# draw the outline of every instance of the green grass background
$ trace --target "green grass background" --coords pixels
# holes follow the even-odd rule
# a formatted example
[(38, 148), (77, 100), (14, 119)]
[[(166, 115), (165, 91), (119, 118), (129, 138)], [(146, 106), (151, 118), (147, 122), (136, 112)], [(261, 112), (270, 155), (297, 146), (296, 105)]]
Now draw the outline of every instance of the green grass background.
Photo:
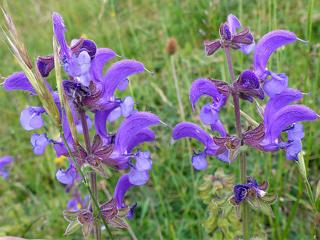
[[(276, 72), (285, 72), (289, 77), (289, 85), (309, 94), (303, 102), (319, 112), (320, 32), (320, 0), (294, 0), (286, 1), (270, 0), (252, 1), (186, 0), (182, 1), (168, 0), (135, 0), (123, 1), (93, 0), (61, 1), (12, 0), (2, 2), (10, 11), (32, 57), (52, 53), (52, 38), (51, 15), (52, 11), (58, 11), (63, 15), (68, 31), (66, 37), (70, 40), (84, 34), (89, 38), (94, 39), (98, 46), (113, 48), (118, 54), (141, 61), (155, 74), (141, 74), (131, 79), (131, 86), (126, 93), (133, 95), (139, 110), (150, 111), (160, 116), (163, 121), (172, 127), (184, 117), (178, 109), (178, 102), (170, 58), (165, 51), (167, 39), (172, 36), (177, 39), (178, 49), (173, 58), (182, 99), (185, 117), (189, 121), (198, 122), (198, 112), (192, 113), (188, 100), (188, 91), (193, 80), (198, 77), (210, 77), (228, 81), (229, 77), (224, 60), (224, 53), (220, 51), (212, 57), (205, 57), (202, 42), (206, 39), (218, 38), (218, 27), (230, 12), (237, 15), (243, 24), (250, 27), (256, 40), (272, 29), (287, 29), (293, 31), (301, 38), (309, 41), (308, 45), (298, 42), (279, 50), (273, 57), (269, 67)], [(60, 239), (67, 224), (61, 216), (69, 197), (62, 187), (55, 179), (56, 166), (52, 149), (48, 149), (44, 156), (33, 155), (29, 139), (31, 133), (23, 130), (19, 123), (20, 111), (27, 106), (37, 104), (37, 100), (22, 93), (0, 91), (0, 155), (14, 155), (15, 159), (8, 182), (0, 179), (0, 235), (13, 235), (31, 238)], [(219, 167), (223, 167), (226, 172), (238, 176), (238, 161), (228, 166), (211, 157), (209, 168), (202, 172), (195, 172), (190, 165), (190, 153), (185, 140), (170, 145), (171, 129), (166, 127), (157, 127), (157, 143), (148, 147), (152, 151), (154, 163), (151, 175), (151, 181), (145, 186), (132, 189), (128, 195), (129, 201), (138, 203), (136, 218), (129, 223), (138, 239), (208, 239), (207, 234), (201, 224), (206, 217), (206, 207), (198, 197), (197, 188), (203, 176), (212, 173)], [(248, 164), (249, 174), (261, 181), (267, 179), (270, 184), (269, 191), (279, 194), (279, 200), (273, 207), (275, 218), (268, 218), (256, 212), (250, 223), (252, 228), (259, 225), (265, 234), (251, 233), (264, 239), (312, 239), (311, 227), (314, 223), (314, 216), (311, 211), (304, 186), (295, 163), (286, 160), (283, 154), (263, 154), (251, 150), (248, 154)], [(319, 122), (305, 124), (305, 138), (303, 142), (310, 180), (314, 190), (319, 178), (320, 135)], [(4, 77), (19, 69), (3, 40), (0, 44), (0, 76)], [(245, 56), (237, 51), (232, 53), (236, 74), (251, 66), (252, 56)], [(232, 106), (228, 105), (221, 113), (221, 118), (231, 133), (235, 132)], [(116, 177), (111, 180), (99, 180), (112, 193)], [(118, 238), (130, 239), (128, 232), (114, 232)], [(254, 107), (243, 103), (243, 108), (250, 113), (254, 113)], [(65, 239), (81, 239), (81, 234), (71, 236)], [(101, 190), (99, 199), (107, 199)]]

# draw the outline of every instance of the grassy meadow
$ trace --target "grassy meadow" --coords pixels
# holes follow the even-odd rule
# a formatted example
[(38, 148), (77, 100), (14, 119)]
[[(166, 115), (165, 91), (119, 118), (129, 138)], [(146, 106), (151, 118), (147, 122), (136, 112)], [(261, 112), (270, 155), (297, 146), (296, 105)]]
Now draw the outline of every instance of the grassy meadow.
[[(310, 41), (308, 45), (298, 42), (279, 50), (272, 58), (270, 66), (275, 72), (285, 72), (289, 78), (289, 85), (309, 94), (305, 96), (303, 102), (310, 107), (319, 112), (320, 68), (320, 0), (294, 0), (290, 1), (268, 0), (233, 0), (183, 0), (130, 0), (126, 1), (106, 0), (45, 0), (1, 0), (2, 5), (8, 8), (32, 57), (52, 53), (52, 36), (51, 13), (56, 10), (62, 15), (68, 28), (67, 37), (69, 41), (82, 35), (94, 40), (99, 47), (109, 47), (125, 57), (141, 61), (154, 74), (144, 73), (130, 78), (130, 86), (124, 94), (133, 96), (139, 110), (154, 112), (170, 127), (156, 126), (157, 142), (147, 145), (153, 156), (153, 166), (149, 183), (142, 187), (131, 189), (128, 195), (129, 201), (138, 203), (136, 218), (130, 221), (131, 230), (127, 232), (113, 231), (116, 239), (130, 239), (135, 235), (137, 239), (210, 239), (202, 224), (207, 217), (208, 208), (199, 197), (198, 189), (205, 175), (214, 173), (219, 167), (239, 180), (238, 161), (228, 165), (212, 157), (206, 170), (200, 172), (194, 171), (190, 163), (191, 151), (199, 146), (193, 141), (181, 141), (171, 144), (171, 127), (183, 120), (199, 123), (199, 109), (193, 113), (188, 100), (189, 89), (193, 80), (199, 77), (208, 77), (230, 81), (223, 50), (210, 57), (204, 56), (203, 40), (217, 38), (219, 26), (229, 13), (236, 14), (244, 26), (249, 26), (257, 42), (265, 33), (274, 29), (287, 29), (296, 33), (299, 38)], [(44, 155), (34, 156), (30, 142), (30, 132), (25, 131), (19, 124), (20, 112), (26, 107), (38, 104), (38, 100), (20, 92), (7, 92), (0, 90), (0, 156), (11, 155), (15, 157), (8, 180), (0, 179), (0, 236), (13, 235), (31, 239), (82, 239), (80, 233), (66, 237), (62, 236), (67, 225), (62, 215), (70, 196), (55, 178), (57, 168), (67, 166), (67, 162), (57, 163), (52, 149), (48, 148)], [(269, 191), (278, 194), (278, 201), (272, 206), (275, 217), (271, 217), (255, 212), (250, 222), (251, 235), (263, 239), (312, 239), (312, 230), (317, 220), (311, 210), (304, 184), (295, 162), (285, 160), (285, 153), (266, 154), (250, 149), (248, 153), (248, 173), (259, 181), (269, 180)], [(316, 123), (305, 123), (305, 137), (303, 144), (309, 179), (314, 191), (320, 178), (320, 124)], [(20, 69), (3, 40), (0, 44), (0, 75), (1, 79)], [(234, 51), (232, 55), (236, 74), (252, 65), (252, 55), (247, 56)], [(108, 194), (112, 194), (117, 177), (107, 180), (99, 179), (100, 199), (107, 199)], [(221, 112), (221, 118), (225, 126), (234, 126), (233, 106), (229, 104)], [(166, 43), (171, 36), (179, 43), (176, 53), (170, 57), (166, 51)], [(254, 104), (242, 103), (244, 109), (258, 120)], [(229, 127), (229, 133), (235, 133), (235, 128)], [(48, 80), (54, 82), (53, 73)], [(0, 24), (5, 24), (1, 17)], [(113, 172), (115, 177), (120, 173)], [(181, 104), (179, 109), (179, 93)]]

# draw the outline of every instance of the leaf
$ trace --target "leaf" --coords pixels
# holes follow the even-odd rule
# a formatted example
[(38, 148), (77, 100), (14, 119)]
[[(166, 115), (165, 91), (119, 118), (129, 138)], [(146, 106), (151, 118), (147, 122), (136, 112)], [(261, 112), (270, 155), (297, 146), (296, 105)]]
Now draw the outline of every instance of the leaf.
[(70, 222), (65, 231), (64, 235), (69, 235), (73, 233), (79, 229), (81, 225), (78, 221), (73, 221), (71, 222)]
[(297, 162), (300, 174), (303, 176), (304, 180), (307, 180), (307, 175), (304, 159), (302, 150), (298, 155), (298, 161), (295, 162)]
[(316, 196), (315, 194), (316, 201), (320, 200), (320, 179), (317, 184), (316, 191)]

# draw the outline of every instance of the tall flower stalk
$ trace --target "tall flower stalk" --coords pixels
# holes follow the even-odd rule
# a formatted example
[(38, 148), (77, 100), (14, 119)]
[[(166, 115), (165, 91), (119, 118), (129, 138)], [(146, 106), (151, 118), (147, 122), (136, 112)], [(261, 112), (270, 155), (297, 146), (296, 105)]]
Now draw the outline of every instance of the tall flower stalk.
[[(294, 33), (284, 30), (276, 30), (264, 35), (256, 45), (252, 34), (248, 28), (242, 26), (240, 22), (234, 15), (229, 14), (226, 22), (221, 24), (219, 30), (220, 39), (204, 42), (206, 56), (212, 55), (221, 48), (224, 49), (227, 64), (232, 81), (225, 81), (207, 78), (199, 78), (194, 81), (190, 89), (189, 98), (193, 111), (200, 97), (205, 96), (210, 97), (210, 101), (200, 109), (200, 119), (203, 124), (209, 126), (211, 130), (211, 135), (196, 124), (188, 122), (182, 122), (176, 125), (172, 134), (174, 140), (185, 138), (193, 138), (204, 144), (204, 150), (194, 151), (191, 161), (193, 166), (196, 170), (204, 170), (208, 165), (207, 157), (214, 156), (219, 160), (230, 164), (239, 158), (240, 183), (234, 185), (231, 197), (225, 201), (233, 205), (237, 214), (242, 219), (242, 235), (243, 239), (249, 239), (249, 221), (250, 223), (249, 207), (254, 210), (258, 210), (273, 217), (271, 205), (276, 199), (276, 195), (267, 192), (268, 182), (264, 181), (260, 184), (252, 177), (248, 176), (246, 158), (249, 147), (265, 152), (273, 152), (284, 150), (288, 160), (298, 161), (298, 156), (302, 149), (302, 140), (304, 136), (303, 126), (298, 122), (318, 120), (319, 115), (309, 108), (300, 104), (294, 105), (290, 104), (299, 100), (304, 96), (300, 91), (288, 87), (288, 76), (283, 73), (277, 74), (267, 68), (268, 60), (277, 49), (298, 40), (303, 42)], [(239, 50), (248, 55), (253, 51), (253, 65), (238, 74), (234, 71), (231, 55), (231, 50)], [(233, 102), (235, 119), (236, 134), (232, 135), (219, 119), (227, 100), (232, 97)], [(240, 100), (259, 104), (258, 113), (264, 121), (260, 123), (241, 110)], [(245, 117), (248, 122), (249, 128), (243, 129), (241, 122), (241, 114)], [(227, 236), (222, 228), (214, 231), (219, 237)], [(257, 103), (266, 99), (265, 106), (259, 107), (265, 103)]]
[[(232, 93), (234, 109), (237, 135), (239, 139), (242, 139), (242, 131), (241, 122), (240, 105), (239, 96), (237, 92)], [(246, 156), (244, 151), (240, 152), (239, 160), (240, 180), (242, 184), (246, 184), (247, 173), (247, 169)], [(243, 233), (244, 239), (248, 239), (248, 206), (245, 202), (242, 206), (242, 223)], [(235, 78), (235, 74), (233, 68), (231, 55), (229, 46), (225, 46), (224, 49), (227, 61), (227, 63), (231, 79), (232, 84), (234, 84), (236, 80)]]

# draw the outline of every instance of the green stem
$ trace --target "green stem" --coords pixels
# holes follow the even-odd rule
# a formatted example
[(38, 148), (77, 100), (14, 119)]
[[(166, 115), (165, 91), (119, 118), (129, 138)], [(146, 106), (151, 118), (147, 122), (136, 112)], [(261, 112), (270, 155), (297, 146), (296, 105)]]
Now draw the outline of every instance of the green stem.
[[(232, 94), (234, 105), (234, 110), (236, 122), (236, 128), (237, 134), (240, 139), (242, 139), (241, 118), (239, 96), (236, 92)], [(243, 236), (244, 240), (249, 239), (248, 224), (248, 216), (249, 212), (248, 205), (246, 201), (245, 201), (241, 204), (242, 214), (241, 212), (242, 226)], [(240, 175), (241, 183), (246, 183), (247, 174), (246, 173), (246, 163), (245, 152), (240, 152)], [(231, 58), (230, 49), (229, 47), (225, 47), (225, 55), (226, 55), (229, 72), (233, 83), (236, 81)]]
[[(75, 158), (69, 145), (67, 141), (63, 132), (62, 130), (61, 132), (61, 136), (65, 146), (67, 147), (67, 150), (78, 172), (79, 172), (84, 183), (96, 208), (100, 209), (99, 208), (99, 204), (93, 194), (93, 192), (92, 192), (87, 179), (86, 179), (85, 175), (80, 166)], [(111, 240), (113, 237), (110, 229), (105, 219), (103, 218), (101, 218), (105, 227), (107, 230)]]

